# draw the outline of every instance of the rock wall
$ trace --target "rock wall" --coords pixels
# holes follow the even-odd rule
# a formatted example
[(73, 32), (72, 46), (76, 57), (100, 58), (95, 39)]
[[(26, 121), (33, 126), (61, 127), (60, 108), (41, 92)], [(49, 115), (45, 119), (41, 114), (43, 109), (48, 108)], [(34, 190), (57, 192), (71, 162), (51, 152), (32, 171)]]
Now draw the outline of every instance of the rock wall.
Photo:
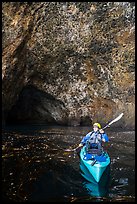
[(123, 111), (124, 117), (117, 123), (114, 126), (134, 129), (135, 123), (135, 2), (130, 2), (53, 2), (2, 2), (2, 44), (3, 48), (2, 65), (2, 99), (3, 121), (20, 121), (44, 123), (53, 123), (69, 125), (89, 125), (94, 122), (97, 121), (104, 125)]

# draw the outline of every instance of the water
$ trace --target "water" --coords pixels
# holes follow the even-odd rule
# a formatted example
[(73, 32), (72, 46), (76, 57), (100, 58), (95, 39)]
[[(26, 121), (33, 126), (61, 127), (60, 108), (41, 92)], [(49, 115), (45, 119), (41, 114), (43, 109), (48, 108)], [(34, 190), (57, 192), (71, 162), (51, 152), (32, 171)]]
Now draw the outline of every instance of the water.
[(41, 125), (33, 125), (29, 126), (10, 126), (3, 129), (2, 134), (2, 189), (3, 201), (11, 201), (20, 202), (24, 201), (53, 202), (87, 202), (118, 201), (135, 202), (135, 131), (121, 132), (114, 132), (112, 128), (106, 130), (110, 140), (109, 144), (104, 144), (104, 148), (111, 157), (111, 161), (109, 178), (106, 186), (103, 180), (103, 185), (99, 185), (93, 182), (94, 183), (87, 182), (81, 174), (79, 166), (79, 156), (73, 151), (69, 151), (77, 146), (85, 134), (86, 134), (90, 131), (90, 127), (61, 127), (57, 126), (53, 127), (49, 127)]

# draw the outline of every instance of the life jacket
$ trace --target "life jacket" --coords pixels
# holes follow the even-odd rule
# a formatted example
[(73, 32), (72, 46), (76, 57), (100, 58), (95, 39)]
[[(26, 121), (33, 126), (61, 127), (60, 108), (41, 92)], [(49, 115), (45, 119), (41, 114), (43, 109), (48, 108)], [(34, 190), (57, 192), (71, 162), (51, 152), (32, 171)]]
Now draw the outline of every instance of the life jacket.
[(89, 142), (92, 143), (100, 143), (101, 145), (102, 141), (102, 134), (98, 131), (96, 132), (92, 131), (90, 135)]
[(102, 136), (100, 132), (98, 131), (96, 132), (92, 131), (90, 135), (90, 137), (88, 141), (87, 139), (86, 146), (86, 150), (87, 154), (88, 152), (94, 154), (100, 155), (102, 152)]

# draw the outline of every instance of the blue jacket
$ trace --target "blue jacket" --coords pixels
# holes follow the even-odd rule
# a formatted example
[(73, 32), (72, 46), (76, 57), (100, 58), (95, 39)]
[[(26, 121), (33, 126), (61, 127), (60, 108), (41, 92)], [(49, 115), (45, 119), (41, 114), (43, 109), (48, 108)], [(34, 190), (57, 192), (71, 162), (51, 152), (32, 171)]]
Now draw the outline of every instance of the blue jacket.
[(101, 138), (105, 140), (106, 143), (107, 141), (108, 143), (109, 139), (106, 133), (98, 133), (100, 132), (95, 133), (93, 130), (92, 132), (90, 132), (81, 140), (81, 144), (85, 145), (87, 140), (89, 140), (94, 132), (96, 135), (101, 135)]

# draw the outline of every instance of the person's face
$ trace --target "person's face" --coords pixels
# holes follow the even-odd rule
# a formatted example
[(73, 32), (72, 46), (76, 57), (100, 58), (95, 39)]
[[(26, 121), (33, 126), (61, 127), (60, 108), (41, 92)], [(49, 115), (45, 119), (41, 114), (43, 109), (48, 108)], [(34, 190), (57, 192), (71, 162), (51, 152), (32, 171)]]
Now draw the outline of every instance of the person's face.
[(97, 132), (99, 128), (96, 126), (93, 127), (94, 132)]

